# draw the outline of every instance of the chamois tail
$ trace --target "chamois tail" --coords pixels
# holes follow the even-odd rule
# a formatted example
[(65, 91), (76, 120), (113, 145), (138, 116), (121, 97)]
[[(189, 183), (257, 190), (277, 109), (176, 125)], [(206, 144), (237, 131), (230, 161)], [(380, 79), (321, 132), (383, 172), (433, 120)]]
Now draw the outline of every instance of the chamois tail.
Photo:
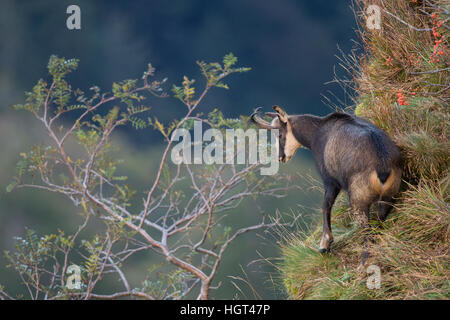
[(390, 172), (382, 172), (378, 173), (376, 170), (372, 171), (372, 172), (369, 177), (370, 184), (375, 191), (381, 196), (388, 190), (389, 190), (395, 181), (395, 172), (391, 168)]

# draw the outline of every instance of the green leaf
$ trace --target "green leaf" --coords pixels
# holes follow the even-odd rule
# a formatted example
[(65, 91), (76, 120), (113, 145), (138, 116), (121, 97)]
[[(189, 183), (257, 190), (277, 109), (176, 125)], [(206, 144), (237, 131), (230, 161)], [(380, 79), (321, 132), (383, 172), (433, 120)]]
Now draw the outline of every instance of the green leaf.
[(183, 88), (175, 85), (173, 85), (172, 90), (173, 94), (174, 92), (174, 97), (182, 101), (184, 100), (184, 92)]
[(18, 182), (16, 181), (12, 182), (6, 187), (6, 192), (8, 192), (8, 193), (12, 191), (18, 184)]
[(79, 60), (77, 59), (70, 59), (66, 60), (65, 58), (60, 58), (56, 55), (52, 55), (49, 60), (48, 67), (49, 72), (53, 77), (55, 81), (56, 82), (60, 81), (63, 77), (72, 71), (76, 70), (77, 69)]
[(79, 105), (71, 105), (66, 108), (67, 111), (70, 111), (80, 109), (85, 109), (88, 107), (85, 105), (77, 104)]
[(223, 62), (225, 69), (230, 69), (231, 67), (232, 66), (237, 63), (238, 59), (239, 58), (235, 57), (233, 53), (228, 53), (230, 54), (225, 55), (223, 59)]

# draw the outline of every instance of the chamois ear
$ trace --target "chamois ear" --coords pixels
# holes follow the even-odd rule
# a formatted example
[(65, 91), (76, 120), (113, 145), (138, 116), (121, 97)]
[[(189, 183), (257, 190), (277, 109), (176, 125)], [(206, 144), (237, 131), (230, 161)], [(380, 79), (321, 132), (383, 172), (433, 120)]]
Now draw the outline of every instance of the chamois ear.
[(288, 116), (286, 112), (279, 106), (276, 105), (272, 108), (276, 111), (277, 115), (281, 122), (286, 123), (287, 123), (288, 119)]

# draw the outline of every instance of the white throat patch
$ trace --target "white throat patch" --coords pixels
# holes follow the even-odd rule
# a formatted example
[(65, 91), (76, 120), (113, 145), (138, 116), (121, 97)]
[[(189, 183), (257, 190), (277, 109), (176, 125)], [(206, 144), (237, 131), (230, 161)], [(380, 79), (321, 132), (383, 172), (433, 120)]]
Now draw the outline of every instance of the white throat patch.
[(294, 155), (298, 148), (302, 146), (295, 137), (292, 131), (292, 127), (289, 121), (287, 123), (286, 141), (285, 142), (284, 151), (286, 159), (286, 162), (290, 160)]

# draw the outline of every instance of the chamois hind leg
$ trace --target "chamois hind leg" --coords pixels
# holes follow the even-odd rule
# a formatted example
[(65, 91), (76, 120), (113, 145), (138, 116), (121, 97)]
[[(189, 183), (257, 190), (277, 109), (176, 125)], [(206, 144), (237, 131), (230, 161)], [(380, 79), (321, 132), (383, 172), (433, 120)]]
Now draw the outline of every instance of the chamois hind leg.
[(382, 200), (378, 202), (377, 207), (377, 216), (380, 221), (385, 221), (388, 215), (392, 209), (393, 208), (393, 204), (394, 202), (392, 198), (383, 198)]
[(323, 211), (323, 232), (319, 248), (319, 252), (323, 253), (330, 250), (330, 246), (333, 241), (333, 237), (331, 227), (331, 210), (336, 198), (340, 191), (340, 188), (334, 183), (330, 182), (325, 184), (325, 193), (322, 211)]
[(361, 266), (365, 266), (364, 265), (369, 257), (368, 246), (369, 217), (370, 203), (364, 203), (358, 202), (354, 200), (351, 200), (351, 204), (353, 212), (356, 216), (356, 219), (360, 225), (363, 230), (363, 250), (361, 258)]

